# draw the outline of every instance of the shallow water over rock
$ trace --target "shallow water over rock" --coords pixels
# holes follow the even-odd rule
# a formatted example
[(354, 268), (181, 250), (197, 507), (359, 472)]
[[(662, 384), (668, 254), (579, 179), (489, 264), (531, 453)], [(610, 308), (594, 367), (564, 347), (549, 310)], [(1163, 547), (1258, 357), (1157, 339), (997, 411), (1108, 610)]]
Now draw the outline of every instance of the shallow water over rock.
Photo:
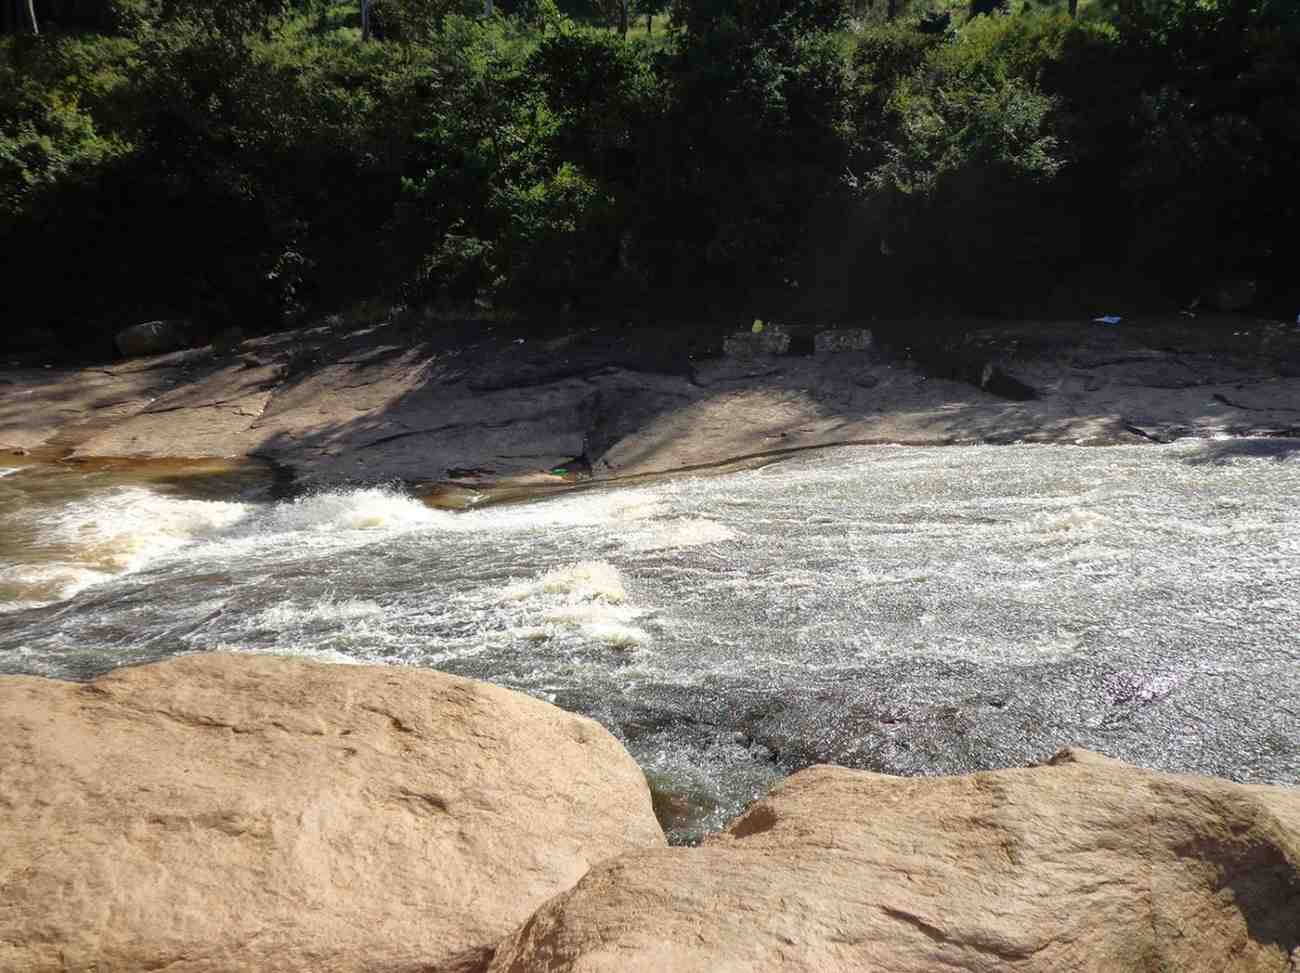
[(623, 740), (659, 789), (659, 811), (679, 841), (718, 826), (778, 777), (814, 762), (833, 762), (910, 776), (1022, 764), (1072, 742), (1149, 767), (1217, 774), (1254, 782), (1300, 782), (1300, 443), (1286, 440), (1229, 440), (1158, 447), (871, 447), (802, 454), (760, 470), (580, 492), (540, 502), (448, 513), (392, 490), (363, 488), (274, 501), (264, 482), (236, 478), (195, 484), (85, 477), (33, 466), (0, 477), (0, 670), (84, 679), (118, 665), (219, 648), (432, 667), (520, 689), (599, 719)]

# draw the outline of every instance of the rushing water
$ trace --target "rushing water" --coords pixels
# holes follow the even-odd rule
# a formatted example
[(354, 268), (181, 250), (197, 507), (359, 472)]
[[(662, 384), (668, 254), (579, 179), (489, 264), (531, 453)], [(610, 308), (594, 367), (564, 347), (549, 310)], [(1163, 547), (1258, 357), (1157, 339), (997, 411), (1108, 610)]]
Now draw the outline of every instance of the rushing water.
[(0, 475), (0, 671), (78, 678), (179, 652), (226, 649), (439, 668), (523, 690), (598, 719), (623, 740), (662, 793), (661, 808), (679, 840), (720, 824), (782, 773), (820, 760), (908, 775), (1018, 765), (1074, 742), (1144, 765), (1263, 782), (1300, 782), (1300, 442), (1239, 440), (1156, 447), (1084, 448), (1034, 446), (848, 449), (806, 454), (757, 471), (578, 492), (542, 502), (448, 513), (392, 490), (363, 489), (276, 500), (257, 482), (217, 473), (194, 480), (37, 466)]

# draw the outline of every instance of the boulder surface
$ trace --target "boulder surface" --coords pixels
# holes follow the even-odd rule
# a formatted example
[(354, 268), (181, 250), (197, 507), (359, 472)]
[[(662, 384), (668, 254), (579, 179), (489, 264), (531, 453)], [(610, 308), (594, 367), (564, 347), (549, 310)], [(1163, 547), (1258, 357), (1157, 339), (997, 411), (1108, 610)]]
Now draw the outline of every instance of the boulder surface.
[(1293, 972), (1300, 959), (1300, 790), (1148, 772), (1075, 749), (1060, 754), (1047, 766), (948, 778), (906, 779), (829, 767), (815, 767), (790, 777), (705, 846), (632, 852), (598, 865), (572, 890), (549, 902), (497, 949), (490, 973), (614, 973), (760, 971), (931, 973), (1179, 971), (1183, 973)]
[(610, 734), (592, 721), (498, 687), (425, 670), (330, 665), (266, 656), (209, 653), (114, 672), (86, 685), (18, 676), (0, 678), (0, 972), (166, 970), (170, 973), (261, 971), (444, 971), (471, 963), (551, 896), (570, 887), (596, 862), (624, 850), (663, 845), (643, 774)]

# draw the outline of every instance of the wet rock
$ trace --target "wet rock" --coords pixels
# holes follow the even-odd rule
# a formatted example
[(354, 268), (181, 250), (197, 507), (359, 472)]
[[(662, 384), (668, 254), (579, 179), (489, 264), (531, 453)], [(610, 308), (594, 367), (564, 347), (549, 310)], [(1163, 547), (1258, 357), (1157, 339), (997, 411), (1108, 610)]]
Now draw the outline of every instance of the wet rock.
[(767, 323), (758, 331), (747, 331), (734, 333), (725, 337), (723, 345), (724, 354), (729, 357), (742, 359), (767, 356), (778, 356), (786, 354), (790, 348), (791, 334), (779, 324)]
[(830, 767), (811, 768), (788, 779), (703, 847), (630, 852), (596, 866), (571, 892), (550, 901), (497, 949), (490, 973), (637, 971), (916, 971), (1105, 971), (1166, 969), (1194, 973), (1291, 969), (1300, 951), (1300, 790), (1149, 772), (1078, 750), (1068, 750), (1043, 767), (948, 778), (897, 778)]
[(157, 320), (136, 325), (119, 332), (115, 337), (116, 346), (122, 355), (129, 358), (158, 355), (188, 347), (191, 341), (190, 324), (181, 320)]
[(275, 657), (209, 654), (117, 671), (85, 686), (22, 676), (0, 678), (0, 807), (0, 970), (196, 971), (404, 971), (434, 969), (479, 955), (551, 896), (573, 885), (596, 862), (624, 850), (662, 845), (643, 774), (613, 738), (597, 724), (520, 694), (427, 670), (325, 665)]
[(871, 331), (864, 329), (833, 329), (817, 333), (814, 338), (814, 350), (818, 355), (848, 352), (866, 352), (871, 350), (874, 344), (874, 339)]

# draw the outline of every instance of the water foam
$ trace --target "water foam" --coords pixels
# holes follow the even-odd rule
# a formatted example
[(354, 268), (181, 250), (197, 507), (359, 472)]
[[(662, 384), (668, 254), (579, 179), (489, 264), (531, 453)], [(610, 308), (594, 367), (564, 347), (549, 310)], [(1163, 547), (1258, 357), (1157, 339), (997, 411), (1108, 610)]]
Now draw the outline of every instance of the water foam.
[(698, 546), (729, 541), (737, 537), (736, 531), (716, 521), (702, 518), (681, 518), (639, 531), (630, 536), (626, 545), (630, 551), (648, 551)]
[(662, 514), (666, 509), (662, 498), (651, 490), (588, 491), (539, 503), (499, 507), (466, 512), (456, 519), (478, 528), (509, 530), (564, 527), (596, 527), (634, 524)]
[(274, 506), (269, 512), (268, 523), (272, 530), (289, 531), (357, 531), (408, 530), (431, 526), (453, 527), (457, 521), (454, 514), (430, 508), (417, 499), (391, 489), (376, 487), (310, 495)]
[(598, 600), (606, 604), (621, 604), (627, 597), (620, 572), (612, 565), (602, 561), (586, 561), (549, 570), (538, 577), (509, 585), (500, 591), (502, 598), (509, 601), (522, 601), (542, 595), (565, 595), (571, 602), (592, 601)]
[(81, 591), (115, 577), (115, 573), (64, 562), (51, 562), (43, 564), (11, 566), (0, 570), (0, 613), (18, 611), (42, 606), (70, 598)]
[(212, 537), (247, 517), (250, 508), (241, 503), (182, 499), (166, 496), (141, 487), (123, 487), (95, 497), (67, 503), (56, 509), (46, 511), (26, 523), (33, 535), (33, 561), (9, 567), (0, 573), (0, 590), (8, 595), (3, 610), (9, 611), (61, 601), (115, 577), (134, 572), (197, 540)]
[(1103, 530), (1111, 525), (1111, 519), (1104, 515), (1088, 509), (1077, 507), (1032, 515), (1026, 522), (1027, 529), (1033, 533), (1075, 533), (1094, 534)]
[(20, 471), (16, 468), (0, 468), (0, 479), (14, 474)]
[(632, 648), (651, 642), (651, 633), (631, 623), (647, 613), (629, 602), (622, 576), (613, 565), (602, 561), (586, 561), (549, 570), (534, 578), (514, 583), (499, 590), (496, 596), (498, 603), (516, 608), (522, 616), (505, 634), (528, 641), (544, 641), (552, 638), (577, 637), (617, 648)]
[(332, 596), (325, 596), (309, 604), (284, 602), (258, 613), (254, 621), (255, 627), (277, 629), (310, 628), (323, 625), (331, 626), (340, 621), (354, 621), (382, 616), (387, 610), (377, 602), (355, 598), (337, 599)]
[(138, 569), (153, 560), (202, 538), (213, 536), (248, 516), (249, 507), (243, 503), (181, 499), (158, 494), (140, 487), (124, 487), (103, 496), (71, 503), (57, 511), (43, 515), (36, 522), (38, 542), (68, 548), (79, 553), (78, 561), (123, 573)]

